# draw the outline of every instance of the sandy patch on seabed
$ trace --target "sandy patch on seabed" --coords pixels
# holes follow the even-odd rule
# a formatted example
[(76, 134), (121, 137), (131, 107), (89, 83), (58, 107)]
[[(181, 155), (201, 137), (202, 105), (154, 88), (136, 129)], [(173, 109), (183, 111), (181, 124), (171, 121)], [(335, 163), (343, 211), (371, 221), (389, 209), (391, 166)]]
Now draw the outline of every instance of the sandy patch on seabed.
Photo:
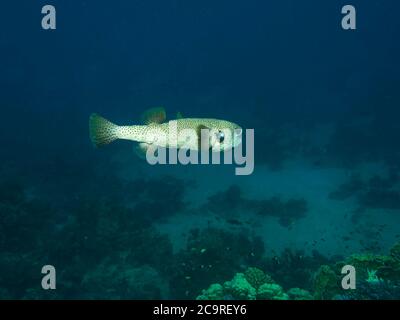
[[(235, 176), (233, 165), (162, 165), (150, 166), (145, 163), (124, 169), (124, 178), (133, 178), (144, 174), (149, 177), (154, 176), (171, 175), (189, 181), (185, 200), (190, 203), (190, 210), (172, 216), (165, 220), (154, 224), (162, 232), (169, 235), (176, 251), (185, 246), (188, 232), (194, 228), (218, 227), (233, 231), (244, 230), (249, 233), (261, 236), (264, 241), (267, 252), (279, 252), (285, 248), (303, 249), (309, 252), (314, 249), (326, 255), (347, 255), (364, 250), (359, 241), (365, 238), (361, 235), (353, 232), (357, 227), (351, 220), (352, 213), (358, 206), (353, 198), (342, 201), (330, 199), (328, 194), (336, 189), (340, 184), (346, 181), (353, 171), (339, 168), (330, 168), (316, 167), (303, 160), (289, 161), (281, 170), (275, 171), (269, 169), (265, 166), (256, 166), (254, 173), (249, 176)], [(282, 199), (303, 198), (307, 201), (309, 210), (306, 217), (296, 221), (290, 228), (282, 227), (274, 217), (258, 216), (251, 212), (242, 211), (233, 217), (242, 222), (242, 226), (231, 225), (218, 215), (197, 209), (206, 202), (208, 197), (219, 191), (223, 191), (234, 184), (240, 186), (245, 197), (251, 199), (264, 199), (279, 195)], [(380, 239), (380, 244), (383, 250), (389, 249), (396, 240), (396, 236), (400, 231), (400, 213), (383, 210), (367, 210), (359, 223), (366, 227), (381, 224), (386, 225)], [(380, 174), (385, 173), (385, 168), (380, 164), (369, 164), (358, 167), (356, 172), (367, 175)], [(342, 237), (351, 237), (345, 241)]]

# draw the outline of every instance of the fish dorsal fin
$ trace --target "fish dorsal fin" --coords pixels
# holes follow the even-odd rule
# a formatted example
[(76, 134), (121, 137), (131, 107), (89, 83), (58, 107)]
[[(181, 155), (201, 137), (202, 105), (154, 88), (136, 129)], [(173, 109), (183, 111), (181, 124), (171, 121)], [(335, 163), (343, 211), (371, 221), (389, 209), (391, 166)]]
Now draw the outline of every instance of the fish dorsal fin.
[(152, 123), (156, 123), (159, 124), (165, 122), (166, 118), (166, 112), (164, 108), (162, 107), (157, 107), (146, 110), (142, 115), (142, 122), (148, 125)]
[[(210, 143), (209, 142), (209, 134), (210, 128), (209, 128), (206, 126), (199, 124), (196, 129), (197, 133), (198, 141), (198, 150), (201, 151), (206, 151), (210, 149), (211, 147)], [(204, 129), (208, 130), (208, 133), (205, 139), (202, 139), (201, 131), (203, 130)]]
[(183, 117), (182, 113), (181, 112), (177, 112), (176, 119), (182, 119)]

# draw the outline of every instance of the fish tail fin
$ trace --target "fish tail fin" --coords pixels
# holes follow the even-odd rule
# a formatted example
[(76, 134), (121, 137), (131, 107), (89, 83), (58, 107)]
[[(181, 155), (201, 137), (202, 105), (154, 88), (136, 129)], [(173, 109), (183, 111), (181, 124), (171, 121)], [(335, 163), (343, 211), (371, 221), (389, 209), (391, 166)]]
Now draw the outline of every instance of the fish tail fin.
[(89, 122), (90, 139), (95, 147), (99, 147), (110, 143), (118, 138), (118, 126), (109, 121), (101, 116), (94, 113), (90, 115)]

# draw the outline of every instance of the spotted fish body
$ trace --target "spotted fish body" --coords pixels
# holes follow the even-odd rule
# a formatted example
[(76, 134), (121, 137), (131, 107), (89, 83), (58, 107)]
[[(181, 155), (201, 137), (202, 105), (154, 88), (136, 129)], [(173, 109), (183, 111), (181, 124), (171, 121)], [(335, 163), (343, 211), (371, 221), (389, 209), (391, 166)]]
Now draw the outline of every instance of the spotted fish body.
[(95, 146), (101, 146), (109, 143), (117, 139), (131, 140), (137, 142), (142, 149), (146, 149), (150, 145), (159, 147), (172, 148), (184, 148), (197, 151), (203, 148), (201, 141), (203, 137), (201, 133), (204, 128), (210, 132), (207, 138), (209, 147), (214, 151), (228, 150), (238, 145), (240, 141), (241, 128), (236, 124), (225, 120), (194, 118), (182, 118), (166, 122), (162, 122), (165, 118), (165, 111), (163, 116), (145, 118), (146, 125), (118, 126), (96, 114), (91, 114), (89, 123), (91, 140)]

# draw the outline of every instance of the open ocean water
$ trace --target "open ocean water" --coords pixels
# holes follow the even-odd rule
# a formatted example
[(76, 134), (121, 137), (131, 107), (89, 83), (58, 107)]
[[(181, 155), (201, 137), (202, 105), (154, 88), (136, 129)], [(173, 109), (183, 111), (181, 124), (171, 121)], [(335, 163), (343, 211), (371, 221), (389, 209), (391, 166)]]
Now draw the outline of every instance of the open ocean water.
[[(394, 0), (346, 1), (287, 0), (273, 1), (208, 1), (158, 0), (140, 1), (68, 0), (36, 1), (4, 1), (0, 6), (0, 280), (0, 299), (341, 299), (400, 299), (400, 18), (400, 3)], [(234, 174), (238, 164), (150, 164), (136, 153), (137, 142), (119, 140), (98, 148), (94, 147), (89, 135), (89, 116), (96, 113), (119, 125), (144, 125), (143, 112), (154, 107), (166, 109), (167, 121), (179, 118), (217, 118), (237, 124), (243, 129), (254, 129), (254, 170), (247, 175)], [(342, 6), (352, 4), (356, 11), (356, 30), (343, 30)], [(55, 7), (56, 29), (42, 29), (42, 7), (49, 4)], [(356, 288), (344, 290), (342, 269), (345, 265), (354, 267)], [(56, 278), (42, 278), (54, 271)], [(57, 283), (55, 291), (51, 288), (53, 280)]]

